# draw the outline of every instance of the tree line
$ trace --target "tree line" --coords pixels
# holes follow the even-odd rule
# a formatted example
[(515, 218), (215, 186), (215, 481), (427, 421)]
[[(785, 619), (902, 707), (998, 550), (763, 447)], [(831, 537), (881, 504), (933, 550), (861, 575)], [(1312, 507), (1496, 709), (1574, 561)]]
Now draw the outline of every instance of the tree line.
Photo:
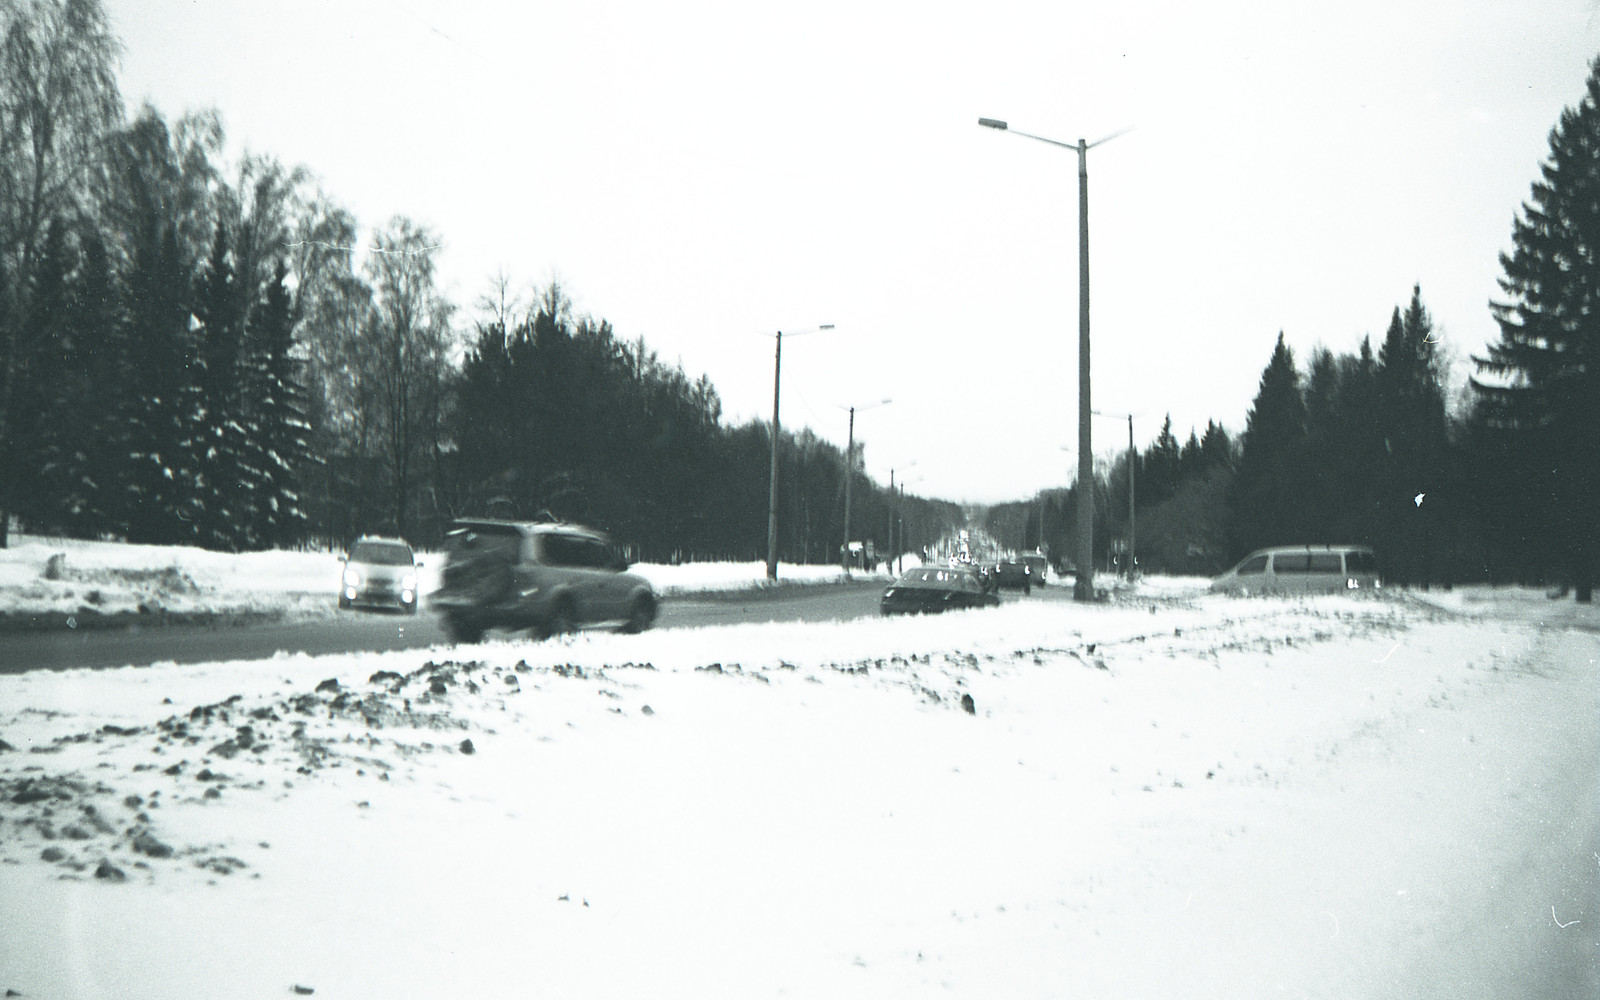
[[(302, 169), (251, 153), (230, 160), (220, 116), (208, 110), (170, 121), (150, 106), (127, 118), (115, 78), (119, 48), (99, 0), (0, 0), (0, 428), (0, 545), (13, 521), (30, 531), (237, 550), (346, 543), (362, 533), (396, 534), (424, 546), (437, 544), (453, 518), (464, 515), (561, 516), (608, 528), (649, 558), (764, 558), (771, 431), (761, 422), (727, 425), (714, 386), (661, 361), (642, 339), (623, 340), (604, 319), (577, 316), (554, 282), (525, 307), (501, 277), (467, 320), (436, 282), (437, 234), (403, 215), (369, 231)], [(841, 450), (804, 431), (780, 436), (780, 556), (789, 561), (830, 562), (839, 559), (845, 462)], [(857, 536), (878, 542), (937, 535), (961, 514), (953, 504), (888, 494), (853, 465)]]
[[(1302, 370), (1280, 332), (1264, 371), (1241, 438), (1233, 443), (1214, 425), (1179, 448), (1168, 418), (1154, 444), (1117, 459), (1092, 482), (1097, 564), (1127, 566), (1126, 537), (1136, 533), (1137, 566), (1153, 571), (1215, 573), (1258, 546), (1323, 542), (1366, 543), (1376, 548), (1390, 581), (1415, 585), (1469, 581), (1548, 583), (1588, 603), (1600, 559), (1600, 125), (1600, 62), (1593, 60), (1582, 99), (1564, 111), (1549, 137), (1549, 154), (1512, 222), (1512, 249), (1500, 254), (1500, 296), (1487, 304), (1501, 334), (1474, 361), (1468, 391), (1452, 413), (1438, 335), (1417, 286), (1405, 307), (1396, 307), (1377, 351), (1366, 338), (1354, 355), (1316, 349)], [(1006, 505), (988, 514), (1004, 534), (1037, 514), (1037, 530), (1016, 532), (1030, 544), (1069, 552), (1076, 491), (1051, 491), (1024, 505)], [(1129, 479), (1136, 498), (1132, 517), (1124, 514)]]
[[(861, 474), (859, 460), (802, 429), (773, 440), (764, 422), (725, 423), (715, 390), (596, 317), (578, 316), (555, 283), (520, 302), (501, 278), (468, 317), (436, 287), (437, 234), (401, 214), (370, 230), (319, 186), (309, 171), (256, 153), (227, 157), (220, 116), (201, 111), (170, 121), (151, 106), (126, 115), (116, 76), (119, 46), (98, 0), (0, 0), (0, 545), (13, 521), (33, 531), (229, 549), (343, 544), (361, 533), (394, 533), (428, 546), (461, 514), (554, 515), (608, 527), (650, 558), (761, 558), (765, 553), (768, 461), (778, 448), (781, 558), (832, 563), (843, 540), (844, 476), (855, 476), (855, 538), (915, 549), (964, 519), (954, 504), (892, 494)], [(1600, 292), (1600, 86), (1596, 61), (1581, 101), (1561, 115), (1529, 199), (1516, 214), (1493, 314), (1502, 335), (1480, 358), (1463, 404), (1451, 408), (1436, 332), (1418, 288), (1393, 314), (1382, 342), (1343, 356), (1318, 348), (1302, 368), (1280, 333), (1241, 435), (1213, 423), (1180, 444), (1168, 418), (1152, 445), (1110, 461), (1091, 487), (1098, 563), (1127, 563), (1129, 480), (1137, 502), (1137, 562), (1148, 571), (1214, 572), (1255, 546), (1323, 540), (1373, 544), (1394, 581), (1422, 584), (1470, 579), (1559, 581), (1587, 600), (1600, 547)], [(989, 510), (989, 530), (1005, 544), (1070, 553), (1076, 488)]]
[[(1371, 544), (1391, 581), (1419, 586), (1460, 581), (1545, 583), (1588, 603), (1600, 557), (1600, 119), (1600, 59), (1594, 60), (1580, 102), (1564, 111), (1549, 137), (1550, 152), (1512, 224), (1512, 248), (1500, 255), (1500, 296), (1488, 304), (1501, 335), (1473, 360), (1475, 371), (1459, 406), (1452, 408), (1437, 334), (1417, 286), (1408, 304), (1395, 309), (1378, 350), (1365, 338), (1356, 353), (1340, 356), (1319, 347), (1302, 370), (1280, 332), (1265, 368), (1242, 435), (1234, 443), (1215, 425), (1178, 447), (1169, 417), (1153, 445), (1121, 456), (1097, 474), (1093, 489), (1097, 564), (1128, 566), (1122, 544), (1135, 526), (1138, 566), (1151, 571), (1215, 573), (1258, 546), (1326, 542)], [(1006, 505), (989, 512), (990, 522), (1055, 552), (1069, 552), (1076, 491), (1047, 491), (1028, 504)], [(1129, 465), (1136, 501), (1132, 518), (1125, 514)], [(1015, 528), (1036, 518), (1034, 535)]]
[[(1600, 230), (1600, 212), (1590, 215), (1588, 233), (1565, 232), (1571, 243), (1558, 249), (1550, 240), (1551, 218), (1571, 215), (1543, 204), (1577, 196), (1547, 184), (1535, 186), (1535, 207), (1525, 206), (1514, 232), (1515, 251), (1502, 256), (1508, 300), (1493, 306), (1503, 337), (1478, 358), (1468, 397), (1453, 415), (1439, 339), (1418, 285), (1405, 308), (1396, 307), (1377, 351), (1366, 337), (1353, 355), (1315, 349), (1303, 369), (1279, 333), (1239, 440), (1214, 423), (1179, 446), (1167, 417), (1155, 441), (1098, 469), (1093, 489), (1097, 564), (1126, 570), (1130, 524), (1136, 537), (1137, 565), (1142, 571), (1213, 575), (1257, 548), (1280, 544), (1361, 543), (1375, 548), (1390, 582), (1423, 587), (1467, 581), (1553, 583), (1591, 600), (1600, 516), (1600, 379), (1596, 379), (1596, 332), (1570, 320), (1576, 302), (1538, 298)], [(1077, 487), (989, 510), (988, 521), (995, 533), (1056, 552), (1071, 552)], [(1562, 122), (1566, 129), (1586, 125), (1600, 141), (1592, 77), (1590, 101)], [(1571, 142), (1558, 132), (1552, 144), (1563, 149)], [(1596, 142), (1590, 166), (1600, 164), (1600, 142)], [(1129, 488), (1134, 492), (1134, 513), (1127, 514)]]

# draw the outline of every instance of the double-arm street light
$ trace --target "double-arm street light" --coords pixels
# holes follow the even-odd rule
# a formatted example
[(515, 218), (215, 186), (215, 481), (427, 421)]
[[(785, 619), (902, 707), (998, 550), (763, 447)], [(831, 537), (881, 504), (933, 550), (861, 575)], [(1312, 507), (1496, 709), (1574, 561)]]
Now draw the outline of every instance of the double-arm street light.
[(1079, 445), (1076, 566), (1077, 575), (1073, 598), (1079, 601), (1093, 601), (1093, 537), (1091, 399), (1090, 392), (1090, 328), (1087, 151), (1124, 133), (1118, 132), (1090, 144), (1080, 138), (1076, 145), (1012, 129), (1002, 119), (978, 118), (980, 126), (1005, 131), (1063, 148), (1076, 150), (1078, 154), (1080, 216), (1079, 223)]
[(841, 565), (848, 577), (852, 561), (850, 548), (851, 539), (852, 486), (855, 467), (855, 449), (853, 431), (855, 415), (858, 410), (863, 412), (892, 403), (892, 399), (886, 398), (864, 407), (849, 406), (845, 407), (849, 412), (849, 432), (847, 449), (845, 458), (844, 519), (844, 544), (841, 554)]
[[(776, 334), (774, 376), (773, 409), (771, 431), (771, 460), (769, 493), (768, 550), (766, 566), (767, 580), (777, 581), (778, 550), (777, 512), (778, 500), (779, 448), (780, 423), (779, 418), (781, 363), (781, 352), (784, 333), (780, 330)], [(791, 337), (822, 330), (832, 330), (835, 326), (830, 323), (806, 330), (790, 333)]]

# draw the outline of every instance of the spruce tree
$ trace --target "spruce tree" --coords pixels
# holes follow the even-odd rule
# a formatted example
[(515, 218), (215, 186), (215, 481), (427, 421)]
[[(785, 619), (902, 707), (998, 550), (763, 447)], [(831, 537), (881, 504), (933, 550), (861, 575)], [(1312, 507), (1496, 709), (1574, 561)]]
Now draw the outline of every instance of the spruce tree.
[(235, 552), (248, 546), (252, 521), (251, 494), (256, 474), (246, 454), (251, 444), (244, 404), (244, 338), (247, 301), (232, 260), (227, 230), (217, 225), (211, 251), (196, 281), (193, 297), (201, 364), (200, 404), (196, 424), (198, 542), (208, 548)]
[(14, 411), (9, 429), (14, 508), (19, 516), (36, 529), (55, 531), (62, 527), (57, 502), (62, 492), (62, 482), (69, 476), (64, 463), (70, 459), (69, 415), (74, 350), (68, 316), (69, 283), (73, 264), (64, 226), (53, 223), (47, 227), (40, 252), (31, 265), (26, 281), (28, 292), (18, 328), (18, 372), (13, 384)]
[(1257, 547), (1308, 541), (1302, 510), (1305, 495), (1298, 472), (1306, 431), (1306, 408), (1293, 355), (1280, 331), (1272, 356), (1262, 375), (1257, 395), (1250, 411), (1230, 496), (1229, 531), (1231, 555), (1236, 558)]
[(1180, 482), (1195, 478), (1203, 472), (1203, 457), (1200, 440), (1196, 431), (1191, 427), (1190, 435), (1182, 446), (1179, 456), (1179, 477)]
[[(1328, 348), (1318, 347), (1313, 351), (1306, 374), (1305, 391), (1307, 430), (1303, 465), (1307, 500), (1306, 516), (1309, 522), (1331, 527), (1343, 513), (1349, 494), (1341, 485), (1335, 471), (1335, 453), (1338, 446), (1340, 386), (1338, 361)], [(1328, 541), (1341, 540), (1328, 535)]]
[(246, 394), (251, 402), (249, 464), (254, 471), (255, 494), (252, 499), (250, 543), (257, 547), (290, 547), (305, 539), (307, 515), (301, 492), (307, 468), (312, 462), (307, 400), (301, 365), (294, 352), (294, 312), (286, 264), (280, 259), (251, 330)]
[(1600, 60), (1592, 62), (1583, 99), (1564, 111), (1549, 137), (1550, 153), (1513, 224), (1511, 252), (1500, 254), (1502, 299), (1490, 305), (1501, 336), (1476, 363), (1476, 421), (1486, 452), (1494, 456), (1499, 501), (1492, 511), (1507, 534), (1520, 535), (1576, 592), (1577, 600), (1589, 602), (1600, 549)]
[(80, 265), (71, 304), (72, 322), (81, 370), (82, 398), (75, 404), (76, 416), (71, 422), (77, 458), (71, 481), (66, 484), (67, 530), (76, 536), (93, 538), (113, 530), (112, 505), (125, 435), (117, 417), (128, 385), (123, 375), (126, 370), (125, 326), (120, 320), (116, 280), (106, 247), (98, 232), (89, 229), (80, 238)]
[(1172, 431), (1171, 417), (1168, 413), (1155, 441), (1147, 450), (1136, 467), (1137, 496), (1135, 501), (1139, 507), (1154, 506), (1172, 497), (1176, 491), (1179, 479), (1181, 453), (1179, 444)]
[(197, 414), (199, 407), (199, 364), (190, 322), (190, 283), (173, 226), (154, 220), (135, 247), (128, 283), (128, 331), (130, 391), (124, 399), (122, 419), (127, 435), (127, 459), (119, 516), (128, 541), (153, 544), (193, 544), (200, 540), (196, 522), (202, 504), (198, 495)]
[[(1431, 316), (1421, 302), (1420, 287), (1414, 286), (1412, 297), (1404, 312), (1396, 308), (1379, 354), (1376, 380), (1378, 429), (1383, 439), (1383, 449), (1372, 469), (1376, 543), (1385, 562), (1385, 574), (1400, 583), (1429, 582), (1437, 529), (1433, 514), (1446, 499), (1445, 473), (1450, 446), (1445, 413), (1443, 378)], [(1431, 492), (1434, 506), (1423, 508)]]
[(1200, 440), (1200, 450), (1202, 461), (1202, 467), (1208, 470), (1218, 468), (1231, 469), (1235, 461), (1234, 444), (1224, 427), (1212, 420), (1208, 420), (1206, 429)]

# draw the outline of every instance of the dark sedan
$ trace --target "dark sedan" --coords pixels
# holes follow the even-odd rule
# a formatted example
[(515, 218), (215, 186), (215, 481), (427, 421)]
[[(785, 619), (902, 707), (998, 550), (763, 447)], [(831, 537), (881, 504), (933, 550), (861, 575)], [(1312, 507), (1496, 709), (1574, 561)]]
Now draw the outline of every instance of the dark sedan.
[(1003, 560), (994, 565), (993, 574), (996, 587), (1019, 589), (1030, 594), (1034, 582), (1032, 566), (1022, 560)]
[(908, 570), (888, 587), (880, 602), (880, 610), (883, 615), (931, 613), (955, 609), (994, 606), (1000, 604), (998, 595), (985, 587), (977, 573), (965, 567), (922, 566)]

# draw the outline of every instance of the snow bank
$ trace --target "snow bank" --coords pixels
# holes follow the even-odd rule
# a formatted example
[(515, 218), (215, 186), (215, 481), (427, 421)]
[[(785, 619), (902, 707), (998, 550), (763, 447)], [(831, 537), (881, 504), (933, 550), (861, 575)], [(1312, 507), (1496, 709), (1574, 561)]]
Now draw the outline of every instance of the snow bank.
[(1560, 857), (1590, 865), (1600, 695), (1591, 609), (1543, 606), (1472, 615), (1407, 600), (1241, 600), (1145, 587), (1101, 607), (1018, 599), (994, 610), (824, 626), (767, 624), (335, 657), (0, 676), (0, 886), (10, 905), (0, 926), (0, 986), (36, 997), (278, 997), (313, 988), (319, 997), (960, 996), (1364, 997), (1510, 995), (1553, 968), (1592, 988), (1600, 922), (1593, 871), (1533, 884)]

